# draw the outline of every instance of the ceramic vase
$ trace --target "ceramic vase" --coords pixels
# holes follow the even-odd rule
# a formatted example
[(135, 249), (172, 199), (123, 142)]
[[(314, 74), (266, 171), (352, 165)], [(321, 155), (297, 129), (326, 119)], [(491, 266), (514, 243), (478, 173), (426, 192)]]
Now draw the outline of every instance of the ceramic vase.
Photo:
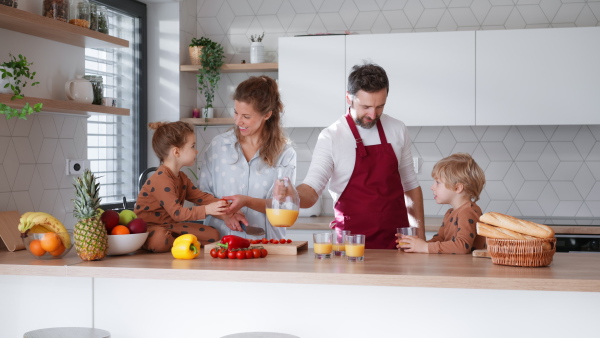
[(264, 61), (264, 46), (262, 42), (252, 42), (251, 44), (250, 57), (250, 62), (253, 63), (263, 63)]

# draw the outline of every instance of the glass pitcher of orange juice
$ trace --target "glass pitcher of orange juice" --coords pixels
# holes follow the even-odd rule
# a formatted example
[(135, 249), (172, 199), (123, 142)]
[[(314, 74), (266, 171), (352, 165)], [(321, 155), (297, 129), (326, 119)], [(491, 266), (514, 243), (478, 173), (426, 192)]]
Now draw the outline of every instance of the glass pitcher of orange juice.
[(278, 177), (269, 191), (266, 198), (266, 215), (270, 223), (275, 227), (290, 227), (294, 224), (298, 217), (300, 200), (297, 190), (295, 188), (293, 183), (290, 178), (295, 167), (291, 166), (281, 166), (277, 168), (278, 172)]

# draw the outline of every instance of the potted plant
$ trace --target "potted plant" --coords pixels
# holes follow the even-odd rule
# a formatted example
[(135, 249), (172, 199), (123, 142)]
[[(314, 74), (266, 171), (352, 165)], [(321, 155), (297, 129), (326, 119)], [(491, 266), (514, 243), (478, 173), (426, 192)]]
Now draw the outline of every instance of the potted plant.
[[(35, 72), (31, 73), (29, 68), (32, 64), (27, 61), (26, 57), (20, 54), (16, 57), (9, 53), (11, 60), (0, 64), (0, 69), (1, 79), (5, 82), (0, 89), (7, 90), (8, 93), (12, 93), (11, 101), (24, 98), (21, 88), (27, 86), (29, 80), (34, 80)], [(26, 117), (34, 112), (40, 112), (42, 108), (42, 104), (38, 103), (31, 107), (27, 101), (21, 111), (10, 107), (6, 104), (0, 103), (0, 114), (6, 115), (6, 120), (15, 117), (22, 119), (26, 119)], [(40, 82), (33, 82), (31, 86), (36, 86)]]
[(192, 40), (189, 46), (189, 51), (191, 63), (194, 65), (199, 65), (201, 64), (200, 57), (203, 48), (208, 45), (212, 42), (209, 38), (203, 37), (202, 37), (198, 39), (196, 38), (192, 38)]
[(220, 79), (220, 69), (224, 62), (224, 50), (221, 44), (211, 41), (210, 39), (204, 38), (211, 42), (205, 45), (200, 56), (201, 66), (198, 71), (197, 77), (198, 83), (198, 87), (200, 94), (204, 94), (206, 105), (203, 111), (204, 118), (210, 117), (209, 108), (212, 112), (215, 91), (217, 90)]

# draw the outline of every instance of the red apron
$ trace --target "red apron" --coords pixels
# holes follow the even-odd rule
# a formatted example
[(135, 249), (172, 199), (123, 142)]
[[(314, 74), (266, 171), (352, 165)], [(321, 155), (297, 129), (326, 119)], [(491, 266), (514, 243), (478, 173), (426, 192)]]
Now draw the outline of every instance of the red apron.
[(407, 211), (404, 198), (404, 192), (398, 168), (398, 161), (391, 145), (387, 141), (381, 122), (377, 121), (377, 127), (381, 144), (368, 146), (364, 146), (351, 115), (347, 114), (346, 119), (357, 142), (355, 167), (348, 183), (334, 207), (335, 219), (330, 226), (338, 230), (350, 230), (352, 234), (366, 234), (366, 249), (396, 249), (395, 238), (396, 228), (409, 226)]

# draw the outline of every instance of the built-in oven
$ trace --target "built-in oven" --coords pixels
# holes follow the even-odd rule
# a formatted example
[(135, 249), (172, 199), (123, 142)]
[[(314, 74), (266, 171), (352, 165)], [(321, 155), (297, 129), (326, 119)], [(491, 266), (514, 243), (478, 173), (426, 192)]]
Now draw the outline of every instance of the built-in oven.
[(555, 236), (557, 241), (556, 244), (556, 252), (583, 252), (600, 253), (600, 235), (578, 234), (556, 234)]

